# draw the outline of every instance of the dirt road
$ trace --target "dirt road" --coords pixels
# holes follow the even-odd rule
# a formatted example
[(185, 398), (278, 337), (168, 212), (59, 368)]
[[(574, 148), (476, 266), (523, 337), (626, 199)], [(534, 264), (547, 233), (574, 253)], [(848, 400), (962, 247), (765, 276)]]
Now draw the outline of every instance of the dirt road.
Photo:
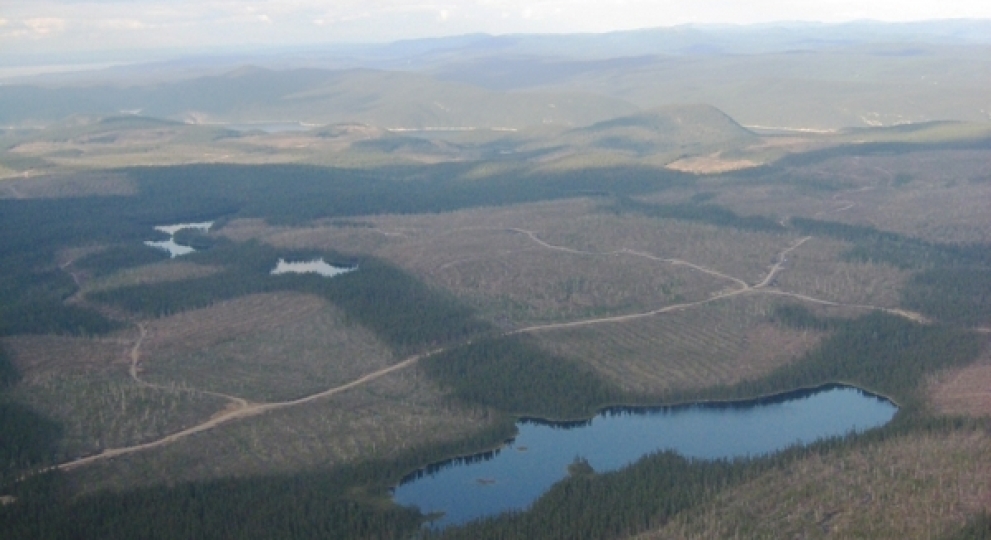
[[(141, 357), (140, 349), (147, 335), (147, 328), (145, 324), (141, 323), (136, 323), (139, 330), (139, 336), (131, 348), (130, 355), (129, 375), (134, 382), (140, 386), (155, 389), (167, 391), (174, 391), (175, 387), (151, 383), (141, 378), (139, 374), (140, 370), (139, 366)], [(251, 404), (245, 399), (227, 394), (213, 391), (188, 388), (184, 390), (202, 395), (207, 395), (224, 399), (230, 402), (233, 408), (238, 409), (247, 407)]]
[(239, 408), (222, 413), (202, 423), (151, 442), (125, 447), (106, 450), (100, 453), (61, 464), (54, 468), (66, 471), (96, 462), (163, 446), (198, 433), (204, 432), (229, 422), (262, 414), (267, 412), (308, 403), (334, 395), (365, 384), (395, 371), (405, 369), (423, 358), (439, 351), (432, 352), (411, 357), (399, 363), (369, 374), (349, 383), (315, 394), (294, 400), (260, 404), (246, 404)]

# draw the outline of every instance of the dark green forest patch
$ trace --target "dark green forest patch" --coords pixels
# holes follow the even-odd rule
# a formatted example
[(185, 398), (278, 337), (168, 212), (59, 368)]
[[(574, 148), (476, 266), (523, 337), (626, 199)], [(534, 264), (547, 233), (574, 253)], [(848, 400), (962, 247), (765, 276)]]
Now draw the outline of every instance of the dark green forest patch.
[(959, 530), (945, 536), (945, 540), (991, 540), (991, 513), (986, 511), (968, 520), (967, 524)]
[(95, 253), (90, 254), (73, 262), (73, 266), (88, 273), (92, 277), (104, 276), (124, 269), (164, 261), (170, 257), (165, 250), (152, 249), (140, 243), (134, 243), (114, 245)]
[(20, 374), (15, 365), (14, 365), (4, 347), (0, 343), (0, 392), (18, 382), (20, 378)]
[(7, 401), (5, 391), (20, 380), (20, 374), (4, 348), (0, 344), (0, 486), (15, 477), (19, 472), (28, 468), (49, 463), (54, 459), (58, 441), (62, 434), (61, 426), (24, 405)]
[(7, 401), (0, 394), (0, 484), (15, 477), (17, 472), (36, 466), (53, 463), (55, 459), (59, 441), (62, 435), (62, 428), (55, 422), (39, 414), (33, 410), (21, 404)]
[(720, 491), (753, 477), (763, 467), (725, 460), (707, 461), (686, 459), (670, 451), (649, 456), (622, 470), (610, 473), (573, 475), (555, 485), (526, 511), (509, 513), (453, 528), (432, 536), (447, 539), (546, 538), (590, 539), (621, 538), (664, 524), (677, 513), (704, 503)]
[(909, 282), (902, 294), (906, 307), (918, 310), (930, 317), (952, 324), (971, 326), (979, 326), (991, 322), (991, 267), (956, 267), (954, 268), (936, 268), (917, 273)]
[(790, 224), (804, 234), (823, 236), (845, 241), (852, 242), (855, 246), (845, 255), (851, 260), (866, 262), (883, 262), (904, 269), (926, 269), (937, 267), (968, 265), (991, 266), (991, 250), (985, 245), (950, 244), (931, 242), (892, 232), (879, 230), (873, 227), (797, 217), (790, 220)]
[(442, 386), (451, 390), (455, 396), (467, 402), (491, 407), (514, 414), (561, 419), (591, 416), (601, 406), (623, 399), (623, 394), (593, 371), (572, 361), (543, 351), (524, 336), (507, 336), (481, 339), (427, 358), (422, 363), (423, 369)]
[(464, 179), (477, 164), (443, 164), (426, 167), (392, 167), (372, 170), (340, 169), (293, 165), (242, 166), (238, 165), (196, 165), (173, 167), (129, 169), (128, 173), (138, 184), (141, 198), (151, 201), (166, 200), (172, 202), (197, 197), (228, 201), (237, 206), (239, 217), (263, 217), (271, 223), (298, 224), (329, 217), (345, 217), (389, 213), (418, 213), (441, 212), (481, 206), (495, 206), (573, 197), (590, 192), (604, 192), (627, 195), (648, 193), (694, 182), (691, 176), (661, 169), (634, 167), (572, 171), (565, 173), (530, 173), (518, 171), (476, 179)]
[(627, 197), (619, 197), (612, 210), (618, 213), (634, 213), (660, 219), (676, 219), (703, 223), (723, 227), (732, 227), (737, 229), (764, 232), (785, 232), (786, 228), (773, 219), (765, 216), (742, 216), (724, 207), (706, 203), (704, 198), (700, 203), (666, 204), (656, 204), (643, 202)]

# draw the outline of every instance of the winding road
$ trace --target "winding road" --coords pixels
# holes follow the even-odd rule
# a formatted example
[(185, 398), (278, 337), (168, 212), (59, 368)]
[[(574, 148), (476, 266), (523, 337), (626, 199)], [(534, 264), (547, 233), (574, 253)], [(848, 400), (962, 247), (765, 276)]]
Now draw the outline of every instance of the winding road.
[[(140, 349), (147, 335), (147, 327), (142, 323), (136, 323), (139, 330), (139, 336), (133, 345), (130, 352), (130, 359), (129, 374), (132, 380), (140, 386), (148, 388), (170, 391), (174, 390), (174, 387), (147, 382), (139, 376), (140, 353)], [(232, 405), (238, 409), (247, 407), (251, 404), (246, 400), (242, 398), (218, 392), (188, 388), (187, 391), (203, 395), (207, 395), (224, 399), (229, 401)]]
[(204, 422), (153, 441), (131, 446), (106, 450), (98, 454), (63, 463), (55, 467), (59, 470), (68, 471), (94, 462), (134, 453), (166, 445), (195, 434), (209, 430), (232, 421), (259, 415), (271, 411), (305, 404), (337, 394), (365, 384), (388, 374), (411, 366), (423, 357), (435, 354), (438, 350), (414, 356), (399, 363), (366, 375), (349, 383), (298, 399), (289, 401), (255, 404), (249, 403), (239, 398), (232, 398), (244, 403), (241, 407), (221, 413)]
[(840, 198), (853, 193), (857, 193), (874, 190), (875, 188), (871, 186), (866, 186), (858, 189), (848, 191), (834, 195), (831, 199), (835, 202), (844, 205), (833, 209), (820, 211), (814, 214), (813, 217), (820, 217), (829, 214), (839, 213), (853, 208), (857, 206), (857, 202), (846, 200)]

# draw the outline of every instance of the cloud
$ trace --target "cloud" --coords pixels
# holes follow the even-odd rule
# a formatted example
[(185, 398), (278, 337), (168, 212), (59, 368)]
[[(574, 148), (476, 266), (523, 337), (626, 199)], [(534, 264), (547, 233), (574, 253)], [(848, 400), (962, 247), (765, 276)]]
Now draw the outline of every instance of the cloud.
[(62, 32), (66, 26), (66, 21), (60, 18), (40, 17), (23, 20), (23, 24), (36, 35), (45, 36), (54, 33)]
[(133, 19), (110, 19), (98, 21), (97, 25), (101, 28), (111, 30), (140, 30), (149, 28), (149, 25), (139, 20)]

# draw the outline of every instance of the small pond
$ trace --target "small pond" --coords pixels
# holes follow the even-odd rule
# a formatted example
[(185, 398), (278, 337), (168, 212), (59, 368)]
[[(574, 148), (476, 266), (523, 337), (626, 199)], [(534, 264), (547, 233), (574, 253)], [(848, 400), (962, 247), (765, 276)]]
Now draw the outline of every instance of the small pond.
[(170, 239), (162, 241), (144, 241), (145, 245), (166, 251), (170, 254), (170, 258), (188, 254), (196, 251), (194, 248), (176, 243), (174, 237), (177, 232), (184, 229), (194, 229), (201, 230), (205, 232), (211, 228), (214, 222), (189, 223), (183, 223), (172, 225), (158, 226), (154, 227), (155, 230), (169, 235)]
[(393, 498), (399, 505), (418, 506), (423, 513), (444, 513), (432, 526), (443, 527), (510, 510), (526, 508), (554, 484), (567, 476), (567, 467), (580, 455), (598, 472), (617, 470), (655, 451), (672, 450), (686, 457), (708, 459), (754, 456), (771, 453), (797, 443), (807, 444), (819, 439), (859, 432), (886, 424), (897, 413), (897, 407), (887, 400), (852, 387), (833, 385), (749, 402), (716, 403), (657, 408), (616, 408), (604, 410), (590, 420), (582, 422), (559, 423), (523, 418), (517, 423), (518, 433), (515, 439), (499, 450), (433, 465), (409, 475), (394, 489)]
[(309, 261), (292, 262), (288, 262), (280, 258), (277, 263), (276, 268), (271, 271), (272, 275), (291, 273), (303, 274), (304, 273), (316, 273), (322, 276), (328, 277), (332, 277), (357, 270), (356, 266), (349, 267), (339, 266), (335, 266), (327, 263), (321, 258)]

